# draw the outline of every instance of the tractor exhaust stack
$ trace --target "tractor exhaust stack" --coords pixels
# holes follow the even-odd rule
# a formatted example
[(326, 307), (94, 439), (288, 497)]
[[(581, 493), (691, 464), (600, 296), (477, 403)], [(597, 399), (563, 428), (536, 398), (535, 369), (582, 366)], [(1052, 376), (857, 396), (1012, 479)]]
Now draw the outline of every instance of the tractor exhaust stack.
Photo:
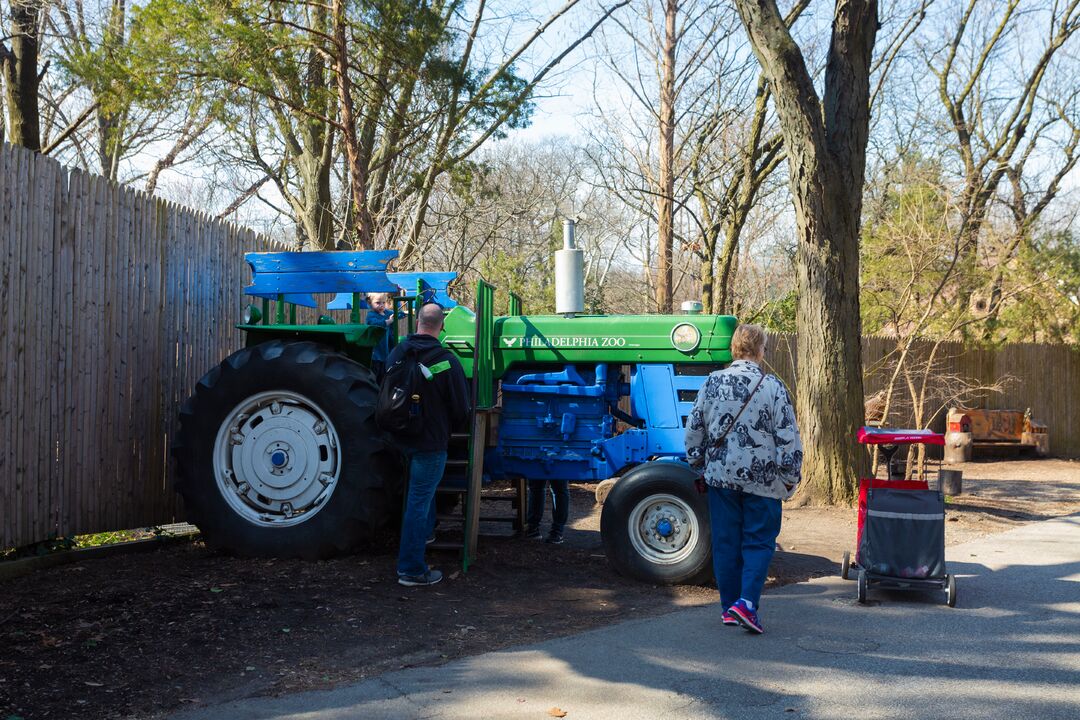
[(584, 312), (584, 264), (583, 251), (575, 246), (575, 220), (568, 218), (563, 220), (564, 248), (555, 252), (555, 291), (556, 313), (570, 317)]

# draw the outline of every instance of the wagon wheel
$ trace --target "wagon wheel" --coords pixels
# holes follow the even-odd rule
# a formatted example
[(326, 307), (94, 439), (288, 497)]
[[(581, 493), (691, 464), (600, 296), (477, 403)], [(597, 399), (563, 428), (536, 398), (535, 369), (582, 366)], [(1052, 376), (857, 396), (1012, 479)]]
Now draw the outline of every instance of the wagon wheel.
[(842, 579), (849, 580), (850, 560), (850, 552), (844, 551), (841, 567), (840, 575)]
[(857, 597), (859, 603), (866, 603), (868, 586), (869, 581), (865, 570), (860, 568), (858, 576), (858, 584)]
[(950, 607), (955, 607), (957, 600), (957, 586), (955, 576), (951, 575), (946, 575), (946, 593), (947, 605)]

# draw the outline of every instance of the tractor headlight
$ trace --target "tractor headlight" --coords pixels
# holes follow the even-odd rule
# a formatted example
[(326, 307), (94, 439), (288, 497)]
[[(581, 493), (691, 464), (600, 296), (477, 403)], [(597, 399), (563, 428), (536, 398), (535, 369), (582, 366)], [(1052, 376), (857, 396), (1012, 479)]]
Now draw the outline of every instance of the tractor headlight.
[(671, 341), (674, 347), (678, 350), (685, 353), (690, 353), (697, 349), (700, 342), (701, 336), (699, 329), (693, 324), (685, 323), (681, 323), (672, 330), (671, 337)]
[(242, 315), (242, 323), (246, 325), (254, 325), (259, 323), (262, 318), (262, 312), (254, 305), (249, 305), (244, 308)]

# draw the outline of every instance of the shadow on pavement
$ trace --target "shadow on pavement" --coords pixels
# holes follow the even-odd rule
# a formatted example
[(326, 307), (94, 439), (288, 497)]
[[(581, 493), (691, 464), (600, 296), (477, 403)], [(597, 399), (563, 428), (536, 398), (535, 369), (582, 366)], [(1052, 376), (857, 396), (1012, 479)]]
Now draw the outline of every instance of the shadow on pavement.
[[(421, 668), (392, 674), (341, 691), (305, 695), (293, 709), (307, 718), (458, 717), (538, 717), (550, 707), (560, 707), (576, 718), (736, 717), (763, 718), (796, 711), (795, 717), (1025, 718), (1080, 718), (1080, 532), (1080, 515), (1065, 520), (1042, 523), (954, 550), (978, 556), (976, 561), (950, 561), (948, 570), (959, 577), (959, 606), (946, 608), (941, 595), (872, 591), (873, 604), (857, 604), (854, 585), (835, 578), (782, 588), (762, 598), (763, 637), (721, 625), (718, 606), (702, 607), (651, 619), (633, 621), (532, 647), (475, 657), (438, 668)], [(287, 705), (269, 706), (251, 713), (228, 712), (234, 718), (292, 718)], [(227, 708), (207, 708), (204, 717), (223, 716)]]

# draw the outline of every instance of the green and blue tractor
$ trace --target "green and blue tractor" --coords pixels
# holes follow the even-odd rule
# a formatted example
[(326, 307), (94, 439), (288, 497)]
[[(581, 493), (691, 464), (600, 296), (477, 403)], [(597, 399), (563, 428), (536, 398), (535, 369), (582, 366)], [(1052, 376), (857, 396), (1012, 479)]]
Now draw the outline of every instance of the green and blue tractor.
[[(438, 498), (440, 514), (458, 518), (461, 533), (455, 542), (466, 568), (475, 558), (483, 500), (495, 488), (514, 488), (515, 527), (524, 520), (524, 481), (543, 478), (595, 483), (614, 478), (600, 517), (605, 554), (621, 573), (647, 581), (666, 584), (706, 580), (711, 574), (708, 509), (683, 454), (684, 425), (697, 392), (708, 373), (729, 363), (735, 317), (700, 314), (700, 304), (686, 303), (681, 315), (592, 315), (584, 313), (583, 251), (575, 246), (573, 223), (566, 221), (563, 249), (556, 252), (556, 314), (524, 315), (520, 298), (510, 296), (507, 316), (494, 315), (494, 287), (479, 281), (473, 310), (457, 304), (447, 291), (456, 273), (387, 272), (396, 251), (249, 253), (253, 282), (244, 292), (255, 299), (240, 323), (246, 344), (207, 373), (183, 407), (175, 455), (180, 465), (177, 484), (189, 517), (210, 545), (238, 555), (319, 558), (352, 551), (398, 522), (406, 476), (395, 444), (377, 426), (373, 415), (379, 389), (370, 367), (373, 349), (389, 331), (393, 343), (412, 328), (417, 307), (430, 300), (445, 307), (444, 346), (459, 359), (472, 385), (474, 413), (470, 432), (454, 435)], [(397, 331), (362, 322), (366, 293), (389, 293), (400, 316)], [(297, 322), (297, 307), (317, 308), (327, 293), (335, 295), (315, 322)]]

